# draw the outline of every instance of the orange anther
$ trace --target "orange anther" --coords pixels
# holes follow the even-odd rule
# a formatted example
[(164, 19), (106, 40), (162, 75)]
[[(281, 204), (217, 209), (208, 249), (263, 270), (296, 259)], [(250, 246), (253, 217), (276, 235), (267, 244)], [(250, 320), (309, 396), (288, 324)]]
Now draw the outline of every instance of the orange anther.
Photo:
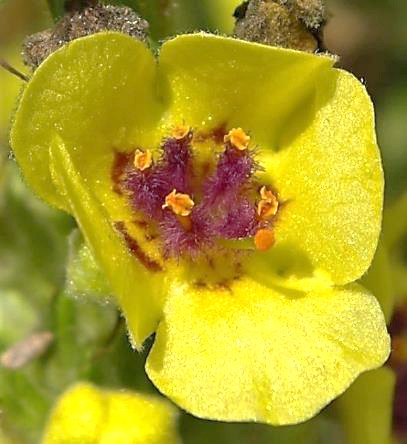
[(254, 239), (255, 245), (257, 250), (262, 251), (266, 251), (270, 249), (274, 244), (275, 240), (274, 235), (272, 230), (267, 228), (263, 228), (265, 229), (259, 229), (255, 235)]
[(175, 126), (172, 132), (173, 137), (178, 140), (180, 140), (186, 137), (190, 131), (190, 127), (185, 125), (179, 125)]
[(257, 209), (257, 212), (260, 219), (269, 219), (273, 217), (277, 212), (279, 203), (276, 197), (272, 191), (263, 186), (260, 191), (261, 199), (259, 202)]
[(145, 152), (138, 149), (135, 151), (134, 160), (134, 165), (138, 170), (143, 171), (151, 166), (152, 162), (152, 155), (150, 150), (146, 150)]
[(274, 193), (265, 186), (263, 186), (260, 190), (261, 199), (266, 200), (271, 199), (275, 199), (275, 197)]
[(165, 197), (165, 203), (162, 207), (163, 209), (169, 207), (176, 215), (183, 216), (188, 216), (191, 212), (194, 205), (194, 202), (188, 194), (177, 193), (175, 189)]
[(224, 142), (230, 142), (232, 146), (241, 151), (245, 150), (248, 146), (250, 141), (250, 136), (249, 136), (240, 128), (234, 128), (230, 130), (228, 134), (224, 136)]

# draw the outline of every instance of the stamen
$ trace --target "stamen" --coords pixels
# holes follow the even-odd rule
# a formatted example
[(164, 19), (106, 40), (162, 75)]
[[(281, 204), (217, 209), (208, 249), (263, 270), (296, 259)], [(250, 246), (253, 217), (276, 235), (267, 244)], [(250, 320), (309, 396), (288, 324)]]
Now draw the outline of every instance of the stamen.
[(264, 185), (260, 191), (261, 199), (258, 205), (257, 209), (257, 213), (260, 219), (264, 220), (269, 219), (275, 216), (277, 212), (279, 203), (276, 197), (271, 190), (268, 190)]
[(169, 207), (177, 216), (189, 216), (195, 204), (194, 202), (188, 194), (177, 193), (175, 188), (174, 190), (165, 197), (165, 204), (161, 206), (163, 209)]
[(173, 137), (178, 140), (180, 140), (186, 137), (190, 131), (190, 127), (185, 125), (179, 125), (175, 126), (172, 132)]
[(249, 136), (240, 128), (234, 128), (230, 130), (228, 134), (224, 136), (224, 142), (230, 142), (232, 146), (241, 151), (242, 151), (246, 150), (249, 144), (250, 140), (250, 136)]
[(260, 190), (260, 194), (262, 199), (265, 200), (275, 200), (275, 196), (274, 193), (265, 186), (263, 186)]
[[(216, 145), (213, 162), (208, 160), (206, 150), (203, 158), (195, 155), (193, 145), (195, 129), (183, 124), (174, 126), (168, 136), (164, 137), (160, 145), (161, 155), (153, 160), (152, 152), (142, 147), (131, 152), (117, 153), (113, 167), (112, 174), (114, 189), (128, 199), (132, 207), (148, 228), (151, 221), (158, 238), (162, 243), (163, 258), (181, 257), (209, 259), (218, 252), (224, 252), (225, 247), (221, 242), (229, 240), (239, 240), (235, 250), (242, 251), (241, 240), (246, 240), (252, 246), (248, 250), (266, 251), (275, 244), (273, 219), (279, 208), (278, 194), (273, 191), (271, 186), (263, 186), (254, 176), (258, 167), (254, 157), (254, 152), (250, 148), (250, 137), (240, 128), (233, 128), (228, 132), (224, 130), (224, 126), (217, 130), (219, 139), (213, 140)], [(140, 255), (138, 249), (127, 234), (118, 228), (131, 251), (136, 255)], [(224, 139), (223, 151), (219, 153), (221, 145)]]
[(179, 222), (186, 231), (190, 231), (192, 228), (192, 222), (190, 217), (188, 216), (177, 215), (177, 218)]
[(257, 250), (262, 251), (266, 251), (270, 249), (274, 244), (275, 240), (274, 235), (272, 230), (268, 228), (258, 229), (254, 238), (255, 245)]
[(151, 166), (152, 162), (152, 155), (150, 150), (147, 150), (144, 152), (138, 149), (135, 151), (134, 160), (134, 165), (138, 170), (143, 171)]

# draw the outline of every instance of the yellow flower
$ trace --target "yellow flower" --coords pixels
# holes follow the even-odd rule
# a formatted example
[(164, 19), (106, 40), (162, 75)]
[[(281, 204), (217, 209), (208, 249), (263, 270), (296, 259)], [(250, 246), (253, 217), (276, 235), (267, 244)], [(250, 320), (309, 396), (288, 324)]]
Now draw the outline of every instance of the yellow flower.
[(168, 403), (155, 397), (140, 394), (124, 390), (110, 390), (100, 389), (88, 383), (77, 383), (64, 393), (58, 401), (52, 412), (44, 433), (43, 444), (105, 444), (119, 443), (124, 444), (180, 444), (175, 425), (176, 417), (176, 410)]
[(179, 36), (162, 44), (159, 63), (142, 43), (117, 33), (101, 33), (74, 41), (52, 55), (36, 70), (21, 99), (12, 130), (12, 144), (19, 164), (34, 190), (51, 204), (74, 214), (91, 250), (108, 279), (127, 320), (132, 344), (139, 349), (150, 333), (157, 332), (146, 366), (149, 377), (162, 392), (193, 414), (206, 418), (288, 424), (307, 420), (347, 388), (361, 372), (380, 366), (390, 353), (384, 317), (375, 298), (354, 282), (367, 270), (376, 248), (382, 211), (383, 175), (375, 136), (372, 104), (364, 88), (351, 74), (333, 68), (333, 58), (236, 40), (202, 33)]

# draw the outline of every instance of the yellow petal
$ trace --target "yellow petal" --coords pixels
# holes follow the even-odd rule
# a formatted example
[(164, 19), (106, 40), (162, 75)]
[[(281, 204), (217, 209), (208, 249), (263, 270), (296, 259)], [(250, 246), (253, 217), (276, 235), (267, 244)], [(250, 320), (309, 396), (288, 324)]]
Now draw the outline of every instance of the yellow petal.
[(389, 341), (383, 316), (376, 299), (356, 285), (343, 288), (327, 288), (315, 282), (309, 292), (269, 288), (247, 279), (237, 281), (230, 290), (212, 291), (188, 287), (185, 283), (175, 283), (165, 309), (164, 320), (160, 323), (155, 342), (147, 362), (147, 373), (159, 390), (189, 412), (200, 417), (230, 421), (258, 421), (277, 425), (298, 423), (311, 417), (334, 398), (343, 392), (361, 372), (381, 365), (389, 354)]
[(319, 56), (303, 52), (274, 47), (203, 33), (179, 36), (164, 43), (160, 53), (160, 68), (169, 82), (168, 95), (169, 114), (165, 118), (178, 122), (183, 120), (194, 127), (211, 129), (225, 122), (229, 128), (240, 127), (250, 132), (261, 146), (273, 144), (279, 136), (278, 132), (287, 116), (295, 109), (312, 93), (315, 86), (315, 78), (318, 74), (327, 70), (334, 62), (333, 57)]
[(393, 442), (392, 437), (392, 427), (393, 397), (396, 377), (393, 371), (389, 368), (384, 367), (366, 373), (360, 376), (342, 396), (335, 402), (335, 407), (339, 414), (345, 430), (347, 444), (390, 444)]
[(152, 273), (133, 256), (114, 228), (113, 223), (104, 207), (97, 199), (89, 188), (79, 172), (63, 142), (57, 139), (52, 142), (49, 155), (50, 167), (56, 189), (60, 196), (63, 196), (70, 212), (74, 215), (89, 246), (92, 253), (104, 271), (115, 295), (126, 317), (133, 344), (140, 349), (145, 338), (154, 331), (161, 315), (162, 295), (162, 278), (161, 273)]
[(66, 143), (83, 174), (88, 178), (90, 185), (110, 198), (112, 193), (105, 179), (109, 179), (113, 149), (130, 149), (131, 144), (149, 145), (154, 137), (157, 121), (161, 108), (155, 92), (155, 79), (156, 65), (152, 53), (140, 42), (124, 34), (114, 33), (98, 33), (71, 42), (52, 54), (35, 72), (22, 96), (15, 118), (11, 136), (13, 150), (26, 178), (37, 193), (52, 204), (65, 208), (64, 202), (55, 191), (50, 180), (48, 150), (53, 139), (58, 136)]
[(43, 439), (43, 444), (111, 444), (115, 443), (126, 444), (181, 444), (175, 428), (176, 410), (166, 402), (157, 398), (128, 391), (116, 391), (99, 389), (87, 383), (77, 383), (63, 394), (54, 409), (49, 420)]
[(165, 118), (176, 121), (183, 120), (198, 128), (212, 128), (223, 123), (228, 127), (241, 127), (248, 132), (259, 151), (259, 161), (266, 169), (263, 178), (274, 186), (284, 204), (276, 225), (276, 241), (296, 247), (296, 251), (306, 256), (313, 267), (327, 274), (332, 281), (338, 284), (344, 284), (359, 278), (367, 269), (373, 257), (377, 243), (381, 217), (383, 189), (383, 175), (375, 136), (372, 104), (362, 84), (350, 74), (332, 68), (333, 58), (251, 43), (201, 33), (181, 36), (164, 43), (160, 57), (160, 69), (168, 80), (169, 111)]
[(380, 229), (383, 193), (383, 174), (374, 129), (374, 116), (372, 104), (362, 84), (350, 74), (340, 70), (329, 70), (319, 79), (313, 102), (314, 115), (302, 132), (293, 132), (292, 126), (286, 129), (286, 135), (291, 135), (276, 155), (269, 152), (265, 174), (278, 190), (280, 200), (286, 203), (275, 226), (276, 243), (293, 246), (310, 261), (312, 266), (328, 274), (335, 284), (345, 284), (359, 278), (367, 269), (371, 262), (377, 245)]

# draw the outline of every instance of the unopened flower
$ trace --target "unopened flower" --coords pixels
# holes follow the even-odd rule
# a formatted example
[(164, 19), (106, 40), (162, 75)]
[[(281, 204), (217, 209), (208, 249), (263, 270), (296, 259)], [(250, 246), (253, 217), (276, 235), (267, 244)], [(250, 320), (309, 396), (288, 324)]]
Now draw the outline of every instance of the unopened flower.
[(332, 58), (205, 34), (179, 36), (162, 44), (159, 63), (143, 44), (119, 33), (101, 33), (74, 41), (52, 55), (36, 70), (21, 99), (12, 131), (12, 144), (19, 163), (30, 185), (48, 202), (74, 215), (94, 255), (106, 275), (126, 317), (132, 343), (138, 349), (152, 332), (157, 334), (147, 362), (147, 372), (157, 387), (187, 411), (205, 418), (289, 424), (306, 420), (346, 389), (360, 372), (380, 366), (389, 354), (389, 339), (377, 299), (353, 282), (367, 270), (377, 245), (382, 209), (383, 177), (375, 136), (372, 105), (364, 87), (350, 74), (332, 68)]
[(124, 390), (108, 390), (98, 388), (88, 383), (76, 383), (63, 394), (52, 411), (43, 438), (43, 444), (55, 444), (74, 443), (89, 444), (93, 443), (148, 444), (181, 444), (176, 429), (176, 409), (165, 401), (155, 397)]

